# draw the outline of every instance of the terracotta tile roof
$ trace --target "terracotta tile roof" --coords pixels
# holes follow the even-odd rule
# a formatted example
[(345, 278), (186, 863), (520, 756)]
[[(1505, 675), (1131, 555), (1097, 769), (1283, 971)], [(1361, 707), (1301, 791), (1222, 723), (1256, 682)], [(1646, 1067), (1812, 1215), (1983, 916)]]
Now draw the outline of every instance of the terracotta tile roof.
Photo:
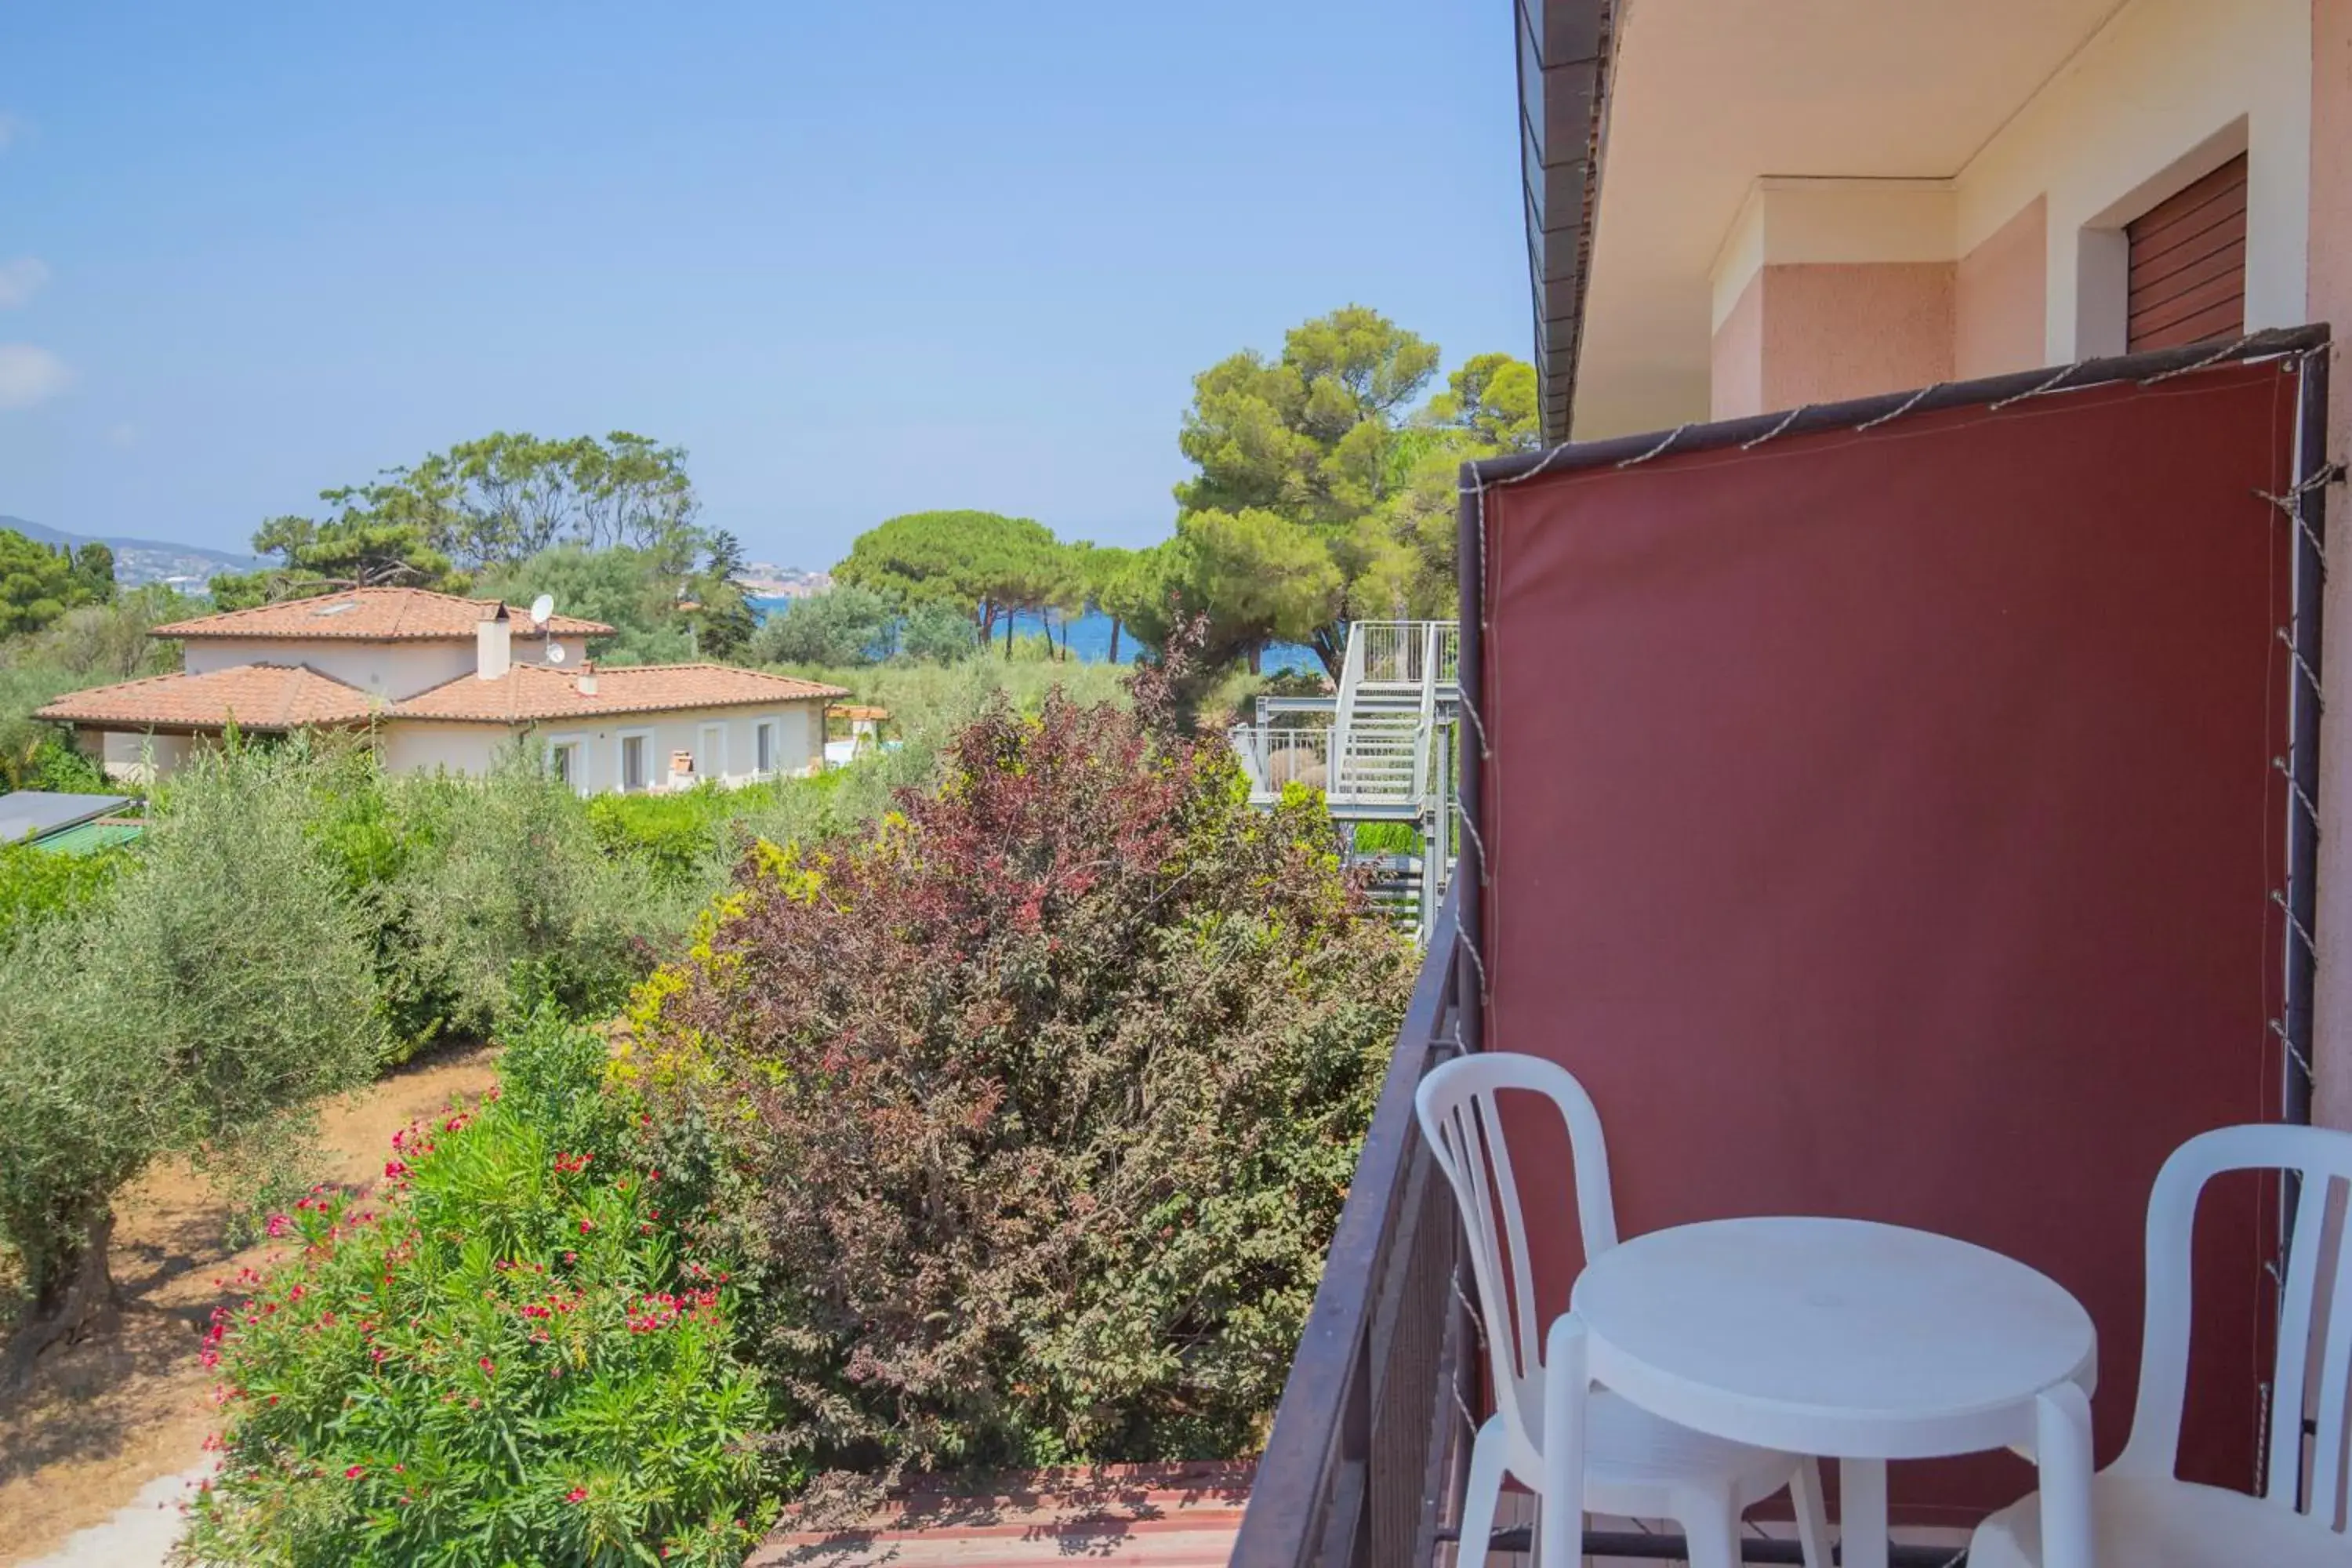
[[(421, 589), (381, 587), (349, 590), (204, 616), (156, 627), (152, 635), (160, 637), (238, 637), (354, 640), (472, 640), (478, 622), (497, 608), (497, 601), (473, 599)], [(545, 625), (532, 622), (526, 608), (507, 606), (515, 637), (534, 637), (549, 633), (574, 637), (609, 636), (615, 628), (597, 622), (556, 614)]]
[(1254, 1473), (1253, 1461), (1145, 1466), (1110, 1466), (1089, 1471), (1036, 1471), (992, 1494), (919, 1489), (839, 1530), (804, 1529), (788, 1517), (747, 1562), (745, 1568), (921, 1568), (955, 1563), (964, 1568), (1107, 1568), (1114, 1563), (1160, 1568), (1223, 1568), (1229, 1559)]
[(848, 695), (843, 689), (752, 670), (706, 663), (598, 668), (593, 672), (596, 689), (592, 696), (579, 691), (582, 671), (517, 663), (505, 677), (488, 681), (470, 673), (394, 705), (392, 717), (501, 722), (536, 721), (667, 710), (829, 700)]
[(217, 729), (233, 722), (246, 730), (273, 731), (365, 721), (378, 710), (374, 701), (362, 690), (303, 667), (255, 663), (195, 674), (177, 673), (73, 692), (36, 711), (42, 720), (133, 729)]

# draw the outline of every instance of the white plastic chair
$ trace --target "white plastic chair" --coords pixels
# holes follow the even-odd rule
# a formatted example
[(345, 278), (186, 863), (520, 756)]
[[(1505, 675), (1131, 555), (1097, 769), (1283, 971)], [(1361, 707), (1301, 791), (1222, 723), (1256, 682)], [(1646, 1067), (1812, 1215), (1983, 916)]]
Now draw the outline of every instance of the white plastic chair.
[[(1537, 1493), (1544, 1510), (1538, 1528), (1574, 1531), (1568, 1556), (1580, 1556), (1581, 1509), (1557, 1522), (1542, 1491), (1542, 1350), (1520, 1194), (1497, 1117), (1496, 1098), (1503, 1091), (1528, 1091), (1550, 1100), (1567, 1124), (1573, 1158), (1577, 1213), (1588, 1260), (1618, 1244), (1605, 1149), (1598, 1112), (1574, 1076), (1549, 1060), (1508, 1053), (1477, 1053), (1445, 1063), (1427, 1074), (1415, 1093), (1419, 1123), (1454, 1191), (1465, 1226), (1486, 1334), (1496, 1409), (1474, 1439), (1457, 1568), (1481, 1568), (1506, 1472)], [(1831, 1568), (1821, 1482), (1813, 1460), (1717, 1439), (1665, 1422), (1603, 1390), (1595, 1390), (1587, 1408), (1584, 1507), (1597, 1513), (1674, 1520), (1685, 1532), (1691, 1568), (1738, 1568), (1741, 1515), (1748, 1507), (1786, 1488), (1793, 1494), (1808, 1568)]]
[[(2352, 1133), (2272, 1125), (2230, 1127), (2197, 1136), (2169, 1156), (2154, 1184), (2147, 1226), (2147, 1306), (2137, 1394), (2130, 1436), (2124, 1452), (2092, 1481), (2093, 1522), (2099, 1562), (2123, 1568), (2344, 1568), (2352, 1563), (2352, 1541), (2338, 1527), (2345, 1503), (2347, 1394), (2352, 1384), (2352, 1245), (2325, 1259), (2334, 1184), (2352, 1177)], [(2263, 1498), (2175, 1479), (2190, 1331), (2192, 1227), (2200, 1194), (2212, 1176), (2247, 1169), (2295, 1171), (2303, 1177), (2283, 1290)], [(1970, 1568), (2037, 1568), (2041, 1561), (2041, 1500), (2037, 1492), (1982, 1522), (1969, 1548)], [(2307, 1470), (2304, 1436), (2306, 1421), (2316, 1430)], [(2321, 1289), (2323, 1262), (2331, 1262), (2329, 1289)]]

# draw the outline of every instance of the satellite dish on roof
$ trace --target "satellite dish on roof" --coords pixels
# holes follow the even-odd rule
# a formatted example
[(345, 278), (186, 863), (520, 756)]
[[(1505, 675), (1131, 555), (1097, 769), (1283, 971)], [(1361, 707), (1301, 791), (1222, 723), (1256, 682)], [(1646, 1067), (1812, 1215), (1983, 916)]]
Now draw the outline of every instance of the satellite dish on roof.
[(554, 597), (550, 594), (542, 593), (535, 598), (530, 607), (530, 615), (534, 623), (544, 624), (550, 620), (554, 609)]
[(559, 642), (551, 642), (548, 645), (545, 654), (546, 661), (551, 664), (559, 664), (563, 663), (567, 656), (563, 646)]

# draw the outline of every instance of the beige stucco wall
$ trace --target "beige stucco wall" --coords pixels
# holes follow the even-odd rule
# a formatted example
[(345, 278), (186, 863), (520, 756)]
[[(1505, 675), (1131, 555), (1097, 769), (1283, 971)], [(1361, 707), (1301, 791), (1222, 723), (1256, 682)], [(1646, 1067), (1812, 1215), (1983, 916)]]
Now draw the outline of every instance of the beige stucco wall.
[(1956, 267), (1954, 371), (1960, 379), (1976, 378), (2037, 367), (2044, 363), (2046, 306), (2047, 200), (2038, 195), (2019, 213), (1960, 257)]
[[(326, 640), (305, 642), (289, 639), (191, 638), (184, 643), (184, 668), (192, 674), (247, 664), (301, 665), (372, 694), (395, 700), (413, 696), (477, 669), (476, 645), (471, 641), (352, 642)], [(516, 638), (511, 644), (514, 662), (544, 663), (549, 647), (563, 647), (562, 667), (576, 669), (585, 650), (579, 639)]]
[[(2337, 699), (2322, 721), (2321, 839), (2315, 931), (2321, 954), (2317, 973), (2315, 1119), (2332, 1127), (2352, 1128), (2352, 717), (2341, 694), (2352, 689), (2352, 573), (2339, 565), (2326, 584), (2324, 613), (2329, 636), (2321, 658), (2323, 683)], [(2328, 455), (2339, 462), (2352, 455), (2352, 368), (2344, 349), (2352, 333), (2352, 0), (2313, 0), (2311, 13), (2310, 172), (2306, 307), (2307, 319), (2330, 322), (2335, 341), (2331, 356)], [(2326, 490), (2328, 538), (2339, 552), (2352, 533), (2352, 497), (2341, 482)]]
[(494, 724), (446, 724), (392, 720), (379, 724), (380, 754), (386, 770), (396, 772), (445, 772), (471, 775), (482, 774), (493, 765), (500, 748), (513, 742), (521, 731)]
[(1710, 415), (1725, 417), (1900, 390), (1951, 377), (1955, 302), (1951, 191), (1943, 181), (1773, 177), (1755, 182), (1711, 271)]
[(2132, 0), (1958, 172), (1956, 242), (1962, 255), (1985, 241), (2037, 195), (2047, 198), (2046, 310), (2042, 363), (2055, 363), (2122, 350), (2124, 339), (2124, 224), (2241, 151), (2249, 153), (2247, 320), (2249, 327), (2296, 325), (2305, 310), (2311, 149), (2311, 0)]
[[(1728, 318), (1751, 284), (1793, 265), (1949, 262), (1958, 264), (1949, 373), (1970, 377), (2124, 351), (2126, 257), (2125, 224), (2240, 152), (2248, 154), (2247, 326), (2284, 326), (2305, 320), (2308, 273), (2319, 247), (2311, 231), (2315, 16), (2311, 0), (2130, 0), (1956, 172), (1911, 179), (1759, 177), (1723, 237), (1711, 276), (1714, 371), (1735, 384), (1709, 398), (1715, 414), (1747, 406), (1745, 341)], [(1760, 297), (1761, 407), (1786, 406), (1801, 386), (1832, 385), (1877, 392), (1919, 384), (1911, 379), (1868, 386), (1862, 368), (1874, 359), (1895, 367), (1920, 363), (1916, 342), (1831, 345), (1814, 292), (1768, 286)], [(1874, 313), (1848, 337), (1883, 331), (1890, 311), (1900, 334), (1916, 331), (1924, 305), (1909, 286), (1878, 279), (1857, 302)]]
[(436, 771), (478, 774), (492, 765), (502, 748), (519, 739), (542, 754), (557, 744), (578, 743), (580, 765), (572, 782), (584, 793), (604, 793), (621, 788), (621, 741), (625, 734), (645, 736), (648, 768), (656, 787), (668, 784), (671, 754), (683, 750), (694, 756), (693, 782), (710, 777), (733, 785), (756, 778), (756, 726), (763, 721), (775, 725), (774, 773), (789, 775), (805, 773), (822, 758), (822, 703), (807, 702), (776, 707), (739, 708), (611, 718), (591, 725), (544, 724), (533, 727), (389, 720), (382, 727), (383, 763), (394, 771)]
[(1714, 331), (1711, 358), (1709, 417), (1717, 419), (1737, 418), (1760, 413), (1765, 409), (1763, 388), (1763, 279), (1760, 272), (1751, 275)]
[(205, 738), (173, 734), (151, 735), (101, 731), (77, 729), (77, 746), (100, 757), (103, 772), (110, 778), (144, 784), (166, 775), (185, 762), (196, 745), (205, 743)]
[(1761, 394), (1764, 409), (1781, 409), (1926, 385), (1952, 376), (1954, 268), (1944, 262), (1877, 262), (1851, 264), (1810, 263), (1767, 267), (1762, 272)]

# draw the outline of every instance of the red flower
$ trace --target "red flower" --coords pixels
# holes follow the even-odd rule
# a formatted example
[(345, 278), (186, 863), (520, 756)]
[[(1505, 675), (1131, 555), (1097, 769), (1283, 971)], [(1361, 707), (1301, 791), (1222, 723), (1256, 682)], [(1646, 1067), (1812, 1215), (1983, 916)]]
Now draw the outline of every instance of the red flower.
[(362, 1478), (364, 1474), (364, 1467), (355, 1464), (347, 1468), (344, 1473), (346, 1479), (355, 1480)]
[(479, 1368), (486, 1375), (494, 1374), (495, 1367), (492, 1359), (486, 1356), (478, 1360), (478, 1364)]
[(564, 1500), (568, 1503), (576, 1505), (585, 1500), (588, 1495), (583, 1488), (575, 1487), (566, 1496)]

